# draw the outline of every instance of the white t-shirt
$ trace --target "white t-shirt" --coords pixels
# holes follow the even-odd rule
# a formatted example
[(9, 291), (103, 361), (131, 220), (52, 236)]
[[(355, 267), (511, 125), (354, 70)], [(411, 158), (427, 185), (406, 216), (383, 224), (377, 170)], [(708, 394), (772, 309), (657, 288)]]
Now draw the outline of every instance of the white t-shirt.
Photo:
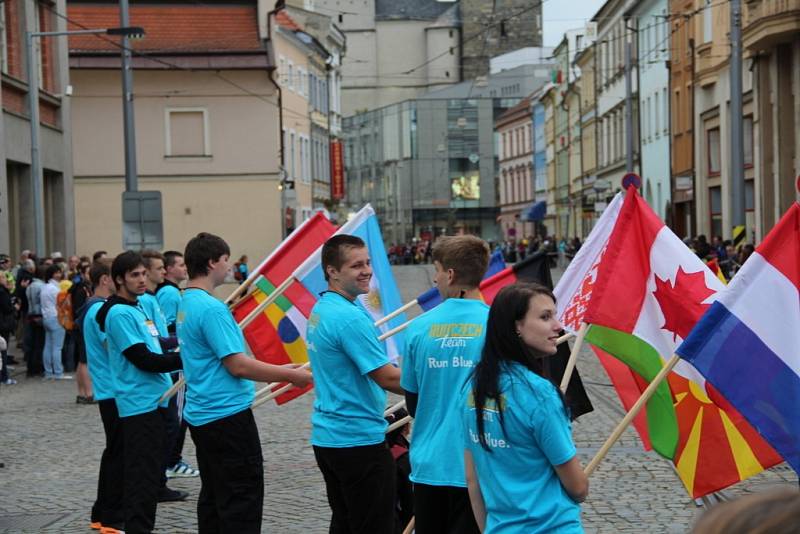
[(57, 317), (57, 310), (56, 305), (57, 301), (57, 297), (61, 290), (58, 281), (52, 279), (41, 288), (40, 299), (42, 314), (42, 318), (53, 318)]

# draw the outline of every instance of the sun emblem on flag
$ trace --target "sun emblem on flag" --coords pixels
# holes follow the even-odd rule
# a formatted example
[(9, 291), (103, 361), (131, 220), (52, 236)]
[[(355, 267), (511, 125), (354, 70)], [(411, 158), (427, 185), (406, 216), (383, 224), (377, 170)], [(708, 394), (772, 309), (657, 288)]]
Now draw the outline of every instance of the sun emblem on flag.
[(376, 289), (371, 289), (365, 298), (365, 302), (369, 308), (376, 312), (380, 313), (382, 309), (382, 305), (379, 291)]

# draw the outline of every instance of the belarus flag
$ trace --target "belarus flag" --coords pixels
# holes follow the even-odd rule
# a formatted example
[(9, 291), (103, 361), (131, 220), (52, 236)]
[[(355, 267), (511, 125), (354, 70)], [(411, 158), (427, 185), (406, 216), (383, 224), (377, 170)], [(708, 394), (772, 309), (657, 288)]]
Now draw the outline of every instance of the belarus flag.
[[(610, 235), (583, 285), (592, 287), (582, 320), (590, 325), (586, 337), (587, 342), (612, 355), (630, 369), (627, 387), (635, 386), (639, 391), (632, 398), (620, 395), (626, 408), (656, 375), (681, 342), (689, 333), (724, 285), (681, 241), (656, 215), (634, 188), (629, 188)], [(680, 477), (690, 495), (696, 498), (721, 489), (759, 472), (780, 460), (775, 453), (737, 412), (686, 362), (680, 362), (647, 405), (645, 426), (640, 423), (638, 430), (646, 429), (643, 439), (649, 439), (654, 449), (674, 462)]]
[(785, 459), (800, 474), (800, 205), (795, 203), (766, 237), (763, 242), (732, 279), (728, 288), (711, 307), (676, 352), (703, 374)]

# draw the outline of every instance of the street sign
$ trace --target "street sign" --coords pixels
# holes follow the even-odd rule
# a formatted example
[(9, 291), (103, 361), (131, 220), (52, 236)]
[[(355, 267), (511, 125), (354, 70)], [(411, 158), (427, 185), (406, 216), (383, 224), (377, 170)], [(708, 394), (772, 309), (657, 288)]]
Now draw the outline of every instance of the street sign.
[(123, 192), (122, 199), (123, 250), (134, 250), (151, 249), (160, 250), (164, 249), (163, 231), (162, 200), (160, 191), (138, 191), (134, 192)]
[(596, 179), (593, 183), (592, 187), (595, 192), (602, 192), (606, 191), (610, 189), (611, 185), (609, 181), (605, 179)]
[(623, 176), (622, 181), (622, 188), (626, 189), (631, 186), (633, 186), (638, 189), (641, 187), (641, 178), (635, 173), (628, 173)]

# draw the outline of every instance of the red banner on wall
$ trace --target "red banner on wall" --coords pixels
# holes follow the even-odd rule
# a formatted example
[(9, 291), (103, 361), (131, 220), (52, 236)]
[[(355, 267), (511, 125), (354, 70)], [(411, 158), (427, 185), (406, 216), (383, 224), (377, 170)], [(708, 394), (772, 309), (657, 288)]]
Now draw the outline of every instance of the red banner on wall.
[(343, 199), (345, 195), (344, 174), (343, 148), (341, 141), (330, 141), (331, 172), (331, 198), (337, 200)]

